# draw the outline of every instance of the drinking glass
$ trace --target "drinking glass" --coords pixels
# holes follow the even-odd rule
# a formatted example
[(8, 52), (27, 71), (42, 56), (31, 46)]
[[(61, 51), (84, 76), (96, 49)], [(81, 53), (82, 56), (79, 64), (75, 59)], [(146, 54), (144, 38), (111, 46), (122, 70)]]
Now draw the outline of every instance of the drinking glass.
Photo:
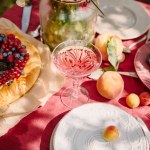
[(73, 86), (65, 89), (61, 94), (60, 97), (63, 104), (68, 107), (71, 108), (81, 105), (88, 102), (89, 98), (89, 94), (87, 90), (79, 85), (79, 80), (82, 78), (87, 76), (100, 67), (100, 66), (102, 59), (101, 53), (99, 51), (93, 44), (89, 43), (84, 40), (69, 40), (61, 43), (57, 46), (54, 49), (52, 53), (52, 58), (54, 63), (59, 70), (66, 76), (73, 79)]

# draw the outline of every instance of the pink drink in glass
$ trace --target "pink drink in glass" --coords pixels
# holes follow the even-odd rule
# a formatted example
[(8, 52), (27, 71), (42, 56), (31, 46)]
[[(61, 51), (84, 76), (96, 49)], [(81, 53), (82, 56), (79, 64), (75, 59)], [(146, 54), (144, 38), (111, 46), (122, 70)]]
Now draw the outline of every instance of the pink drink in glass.
[(65, 74), (70, 77), (81, 77), (89, 75), (92, 72), (97, 68), (98, 68), (100, 60), (97, 59), (96, 53), (93, 52), (93, 51), (86, 47), (82, 46), (69, 46), (64, 48), (63, 48), (57, 55), (54, 60), (54, 62), (58, 69), (62, 71)]
[(73, 79), (73, 86), (64, 89), (61, 93), (60, 98), (63, 104), (69, 108), (73, 108), (79, 106), (88, 102), (89, 100), (89, 94), (87, 90), (84, 87), (80, 86), (79, 80), (83, 77), (85, 77), (94, 71), (99, 68), (102, 61), (102, 57), (101, 54), (97, 48), (91, 43), (87, 42), (83, 40), (69, 40), (61, 43), (53, 50), (52, 54), (52, 58), (54, 63), (59, 70), (67, 76)]

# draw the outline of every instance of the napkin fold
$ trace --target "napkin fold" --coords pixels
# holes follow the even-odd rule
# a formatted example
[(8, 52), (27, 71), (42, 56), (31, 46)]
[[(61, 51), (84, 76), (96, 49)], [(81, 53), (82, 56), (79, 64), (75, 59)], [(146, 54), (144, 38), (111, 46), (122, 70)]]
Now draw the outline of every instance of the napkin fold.
[(2, 109), (0, 109), (0, 136), (4, 135), (9, 129), (13, 127), (23, 118), (32, 112), (36, 110), (39, 106), (43, 106), (46, 102), (54, 93), (58, 92), (65, 82), (65, 77), (59, 73), (59, 72), (52, 62), (51, 57), (51, 53), (47, 45), (45, 45), (39, 41), (24, 33), (13, 23), (7, 19), (3, 18), (0, 18), (0, 28), (4, 30), (8, 29), (13, 30), (14, 30), (20, 33), (32, 44), (38, 49), (41, 57), (42, 63), (42, 68), (41, 73), (37, 81), (30, 91), (16, 101), (14, 102)]

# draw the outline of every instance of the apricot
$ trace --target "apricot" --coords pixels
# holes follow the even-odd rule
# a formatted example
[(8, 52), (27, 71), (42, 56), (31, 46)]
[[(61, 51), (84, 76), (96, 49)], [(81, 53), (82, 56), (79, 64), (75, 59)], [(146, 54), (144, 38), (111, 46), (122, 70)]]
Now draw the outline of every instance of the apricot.
[(129, 94), (126, 98), (126, 104), (131, 108), (135, 108), (139, 106), (140, 102), (140, 100), (138, 95), (134, 93)]
[(148, 92), (143, 92), (139, 95), (140, 101), (140, 103), (145, 106), (148, 105), (150, 105), (150, 93)]
[(99, 35), (98, 35), (96, 39), (95, 40), (95, 46), (98, 48), (102, 55), (102, 59), (105, 61), (108, 61), (108, 57), (107, 50), (108, 43), (111, 39), (111, 43), (112, 42), (116, 45), (115, 49), (116, 53), (116, 56), (118, 56), (122, 54), (123, 50), (124, 47), (121, 39), (117, 36), (110, 33), (104, 33)]
[(103, 137), (106, 141), (110, 141), (108, 142), (116, 140), (119, 136), (119, 132), (116, 126), (112, 125), (108, 126), (104, 131), (103, 133)]
[(108, 99), (113, 99), (117, 97), (123, 90), (124, 86), (124, 82), (121, 76), (118, 72), (112, 71), (109, 71), (105, 72), (101, 75), (97, 81), (96, 88), (97, 86), (97, 91), (98, 91), (100, 95)]

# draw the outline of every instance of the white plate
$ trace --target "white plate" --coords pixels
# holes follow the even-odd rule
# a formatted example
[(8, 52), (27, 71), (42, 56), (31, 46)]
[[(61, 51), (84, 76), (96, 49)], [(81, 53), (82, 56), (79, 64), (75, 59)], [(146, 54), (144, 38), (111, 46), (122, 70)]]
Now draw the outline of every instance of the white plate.
[(101, 33), (99, 34), (106, 32), (110, 32), (117, 35), (122, 39), (130, 39), (138, 37), (144, 33), (148, 28), (150, 24), (150, 17), (144, 8), (137, 2), (133, 0), (99, 0), (100, 5), (99, 3), (100, 8), (104, 13), (105, 14), (104, 18), (98, 17), (96, 28), (96, 32)]
[[(141, 128), (136, 120), (130, 115), (126, 112), (119, 108), (109, 104), (99, 103), (93, 103), (95, 104), (90, 103), (92, 104), (87, 104), (77, 108), (69, 112), (59, 123), (55, 132), (53, 141), (53, 145), (55, 150), (132, 150), (149, 150), (149, 147), (148, 142)], [(105, 128), (110, 125), (114, 125), (118, 128), (119, 132), (119, 138), (117, 139), (113, 142), (107, 142), (103, 139), (102, 134)]]

